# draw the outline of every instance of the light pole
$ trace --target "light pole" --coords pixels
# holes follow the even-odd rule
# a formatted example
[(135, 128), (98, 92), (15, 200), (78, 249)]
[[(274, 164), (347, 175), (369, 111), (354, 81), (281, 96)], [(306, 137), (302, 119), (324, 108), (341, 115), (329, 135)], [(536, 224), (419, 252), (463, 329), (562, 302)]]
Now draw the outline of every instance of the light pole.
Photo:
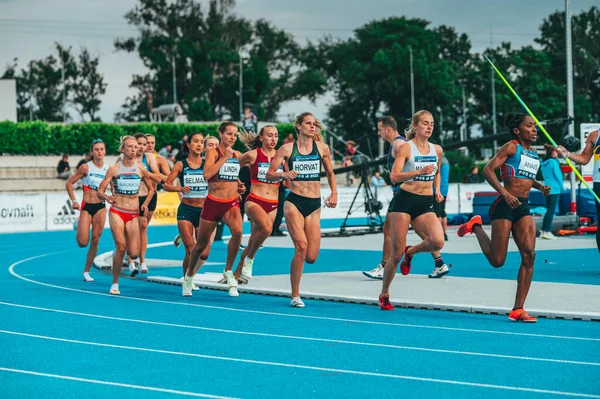
[[(565, 7), (566, 21), (565, 26), (566, 32), (566, 51), (567, 73), (567, 85), (568, 115), (571, 119), (569, 125), (569, 136), (574, 136), (574, 110), (573, 87), (573, 76), (572, 53), (572, 38), (571, 19), (570, 0), (565, 0)], [(570, 176), (571, 188), (571, 212), (577, 215), (576, 202), (576, 197), (575, 188), (576, 186), (575, 173), (572, 172)]]
[(409, 47), (410, 59), (410, 73), (411, 93), (411, 105), (412, 115), (414, 115), (416, 111), (415, 110), (415, 102), (414, 87), (414, 83), (413, 62), (413, 57), (412, 46)]
[(239, 112), (240, 118), (242, 118), (243, 112), (243, 62), (242, 57), (240, 53), (238, 53), (239, 57)]
[(441, 107), (439, 106), (438, 105), (437, 109), (440, 114), (440, 120), (439, 124), (440, 128), (440, 141), (442, 145), (444, 144), (444, 140), (443, 121), (443, 111)]
[(176, 72), (175, 55), (173, 55), (172, 58), (172, 70), (173, 90), (173, 104), (177, 104), (176, 82)]

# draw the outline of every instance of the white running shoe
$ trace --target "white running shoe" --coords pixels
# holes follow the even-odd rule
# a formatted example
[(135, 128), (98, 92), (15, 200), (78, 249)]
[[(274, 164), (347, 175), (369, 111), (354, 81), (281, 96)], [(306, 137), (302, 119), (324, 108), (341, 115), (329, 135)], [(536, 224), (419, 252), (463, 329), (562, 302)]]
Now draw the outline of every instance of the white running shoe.
[(376, 279), (381, 280), (383, 279), (384, 270), (384, 266), (380, 263), (376, 268), (370, 271), (362, 271), (363, 275), (372, 279)]
[(551, 232), (542, 232), (542, 235), (541, 233), (540, 238), (550, 240), (555, 240), (559, 237), (557, 237)]
[(125, 253), (125, 255), (123, 257), (122, 264), (125, 266), (129, 264), (129, 257), (127, 253)]
[(233, 274), (232, 270), (225, 270), (223, 274), (226, 280), (226, 283), (229, 287), (229, 295), (233, 297), (235, 297), (239, 296), (239, 294), (237, 290), (238, 283)]
[(111, 287), (110, 291), (110, 295), (120, 295), (119, 287), (118, 284), (112, 284)]
[(302, 308), (306, 307), (305, 306), (304, 302), (302, 301), (300, 297), (296, 296), (298, 297), (293, 297), (291, 300), (291, 307)]
[(444, 276), (449, 273), (449, 269), (447, 265), (445, 264), (439, 267), (440, 268), (436, 267), (435, 266), (432, 272), (429, 276), (429, 278), (440, 278)]
[(187, 297), (191, 297), (194, 284), (193, 282), (193, 278), (188, 276), (185, 276), (183, 280), (182, 287), (182, 296)]
[(173, 243), (176, 248), (180, 246), (183, 242), (180, 235), (178, 234), (174, 239)]
[(252, 275), (253, 259), (246, 257), (244, 260), (244, 264), (242, 268), (242, 276), (246, 278), (248, 280), (252, 279)]
[(148, 268), (146, 262), (142, 262), (140, 266), (140, 272), (143, 274), (147, 274), (148, 272)]
[(88, 282), (92, 282), (95, 280), (90, 276), (89, 272), (85, 272), (84, 271), (83, 276), (84, 281)]
[(130, 272), (130, 277), (135, 277), (139, 272), (139, 271), (136, 266), (133, 262), (128, 265), (128, 268)]
[[(194, 283), (192, 287), (192, 291), (198, 291), (199, 289), (199, 287)], [(192, 279), (193, 281), (193, 278)]]

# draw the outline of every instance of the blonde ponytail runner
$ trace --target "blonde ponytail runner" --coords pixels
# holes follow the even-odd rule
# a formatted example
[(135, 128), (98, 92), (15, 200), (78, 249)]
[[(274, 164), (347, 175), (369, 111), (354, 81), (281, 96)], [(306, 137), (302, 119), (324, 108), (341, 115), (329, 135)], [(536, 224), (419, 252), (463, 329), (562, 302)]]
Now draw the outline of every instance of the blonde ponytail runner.
[(136, 140), (134, 136), (128, 135), (123, 135), (125, 136), (121, 136), (119, 140), (119, 152), (123, 153), (122, 152), (124, 147), (125, 142), (130, 139)]
[(427, 114), (432, 115), (429, 111), (425, 110), (419, 110), (414, 114), (410, 120), (410, 122), (406, 129), (404, 131), (407, 140), (412, 140), (416, 135), (416, 131), (413, 126), (419, 123), (421, 115)]
[(244, 144), (248, 150), (253, 150), (262, 147), (262, 142), (260, 139), (259, 134), (251, 131), (240, 130), (239, 138)]

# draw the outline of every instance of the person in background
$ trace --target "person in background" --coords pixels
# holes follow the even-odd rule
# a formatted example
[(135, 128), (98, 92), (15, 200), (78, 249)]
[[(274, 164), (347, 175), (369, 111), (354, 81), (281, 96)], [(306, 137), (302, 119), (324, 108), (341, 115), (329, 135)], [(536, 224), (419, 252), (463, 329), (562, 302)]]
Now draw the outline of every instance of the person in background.
[(284, 138), (283, 144), (293, 143), (295, 141), (295, 137), (294, 137), (293, 133), (289, 133), (285, 139)]
[(84, 158), (79, 161), (77, 165), (76, 170), (78, 170), (81, 165), (86, 164), (91, 161), (93, 157), (91, 152), (87, 152), (84, 156)]
[(441, 159), (440, 176), (440, 191), (444, 199), (440, 202), (434, 202), (434, 209), (436, 214), (442, 225), (444, 236), (445, 241), (448, 241), (447, 228), (447, 215), (445, 210), (446, 200), (448, 194), (449, 188), (449, 181), (450, 167), (449, 163), (447, 159), (444, 154)]
[(465, 178), (464, 183), (470, 184), (474, 184), (479, 183), (478, 168), (477, 166), (474, 166), (471, 171)]
[(59, 161), (57, 168), (58, 178), (62, 179), (67, 180), (74, 174), (70, 168), (68, 160), (68, 156), (67, 154), (63, 154), (61, 161)]
[(546, 143), (544, 146), (546, 153), (541, 165), (541, 170), (544, 182), (545, 185), (550, 187), (550, 194), (546, 198), (546, 206), (547, 210), (543, 219), (542, 228), (539, 237), (543, 239), (554, 240), (558, 238), (551, 232), (552, 228), (552, 224), (555, 214), (559, 198), (563, 188), (563, 176), (560, 167), (560, 163), (557, 158), (558, 154), (552, 145)]
[(169, 158), (172, 150), (172, 146), (169, 144), (167, 144), (167, 145), (161, 148), (158, 152), (159, 155), (165, 158)]
[(370, 180), (370, 188), (376, 200), (378, 196), (378, 188), (381, 187), (386, 186), (386, 182), (385, 181), (381, 176), (380, 172), (376, 170)]
[[(351, 158), (353, 158), (349, 155), (346, 155), (344, 161), (341, 166), (342, 167), (347, 167), (352, 166), (354, 165)], [(352, 172), (346, 172), (346, 185), (348, 186), (352, 186), (354, 181), (352, 177)]]
[(241, 117), (241, 122), (242, 126), (245, 131), (256, 132), (258, 128), (258, 125), (257, 116), (254, 114), (249, 106), (244, 107), (244, 112)]

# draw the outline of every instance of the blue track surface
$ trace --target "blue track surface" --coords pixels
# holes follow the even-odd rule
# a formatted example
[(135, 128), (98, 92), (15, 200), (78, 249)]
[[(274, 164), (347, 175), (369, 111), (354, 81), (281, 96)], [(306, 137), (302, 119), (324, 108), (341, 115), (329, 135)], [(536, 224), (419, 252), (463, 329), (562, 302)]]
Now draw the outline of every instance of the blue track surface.
[[(94, 271), (95, 283), (85, 283), (80, 279), (85, 250), (75, 249), (73, 232), (3, 235), (0, 247), (2, 293), (0, 297), (0, 386), (1, 398), (45, 397), (103, 398), (107, 397), (156, 398), (181, 396), (263, 398), (300, 397), (457, 397), (545, 397), (571, 395), (600, 398), (600, 323), (541, 319), (536, 325), (515, 324), (499, 316), (399, 309), (394, 312), (380, 312), (377, 307), (308, 300), (306, 309), (291, 309), (287, 298), (246, 295), (231, 299), (226, 292), (202, 290), (192, 298), (180, 298), (180, 287), (152, 284), (140, 279), (121, 278), (121, 297), (109, 297), (110, 276)], [(306, 271), (358, 270), (378, 260), (379, 252), (323, 250), (318, 262)], [(291, 250), (264, 248), (258, 255), (283, 261), (271, 264), (270, 274), (287, 272)], [(175, 230), (171, 226), (150, 229), (151, 242), (172, 240)], [(537, 264), (535, 280), (555, 281), (560, 275), (551, 262), (545, 271)], [(151, 249), (148, 257), (180, 258), (182, 252), (167, 247)], [(537, 255), (541, 266), (547, 257), (559, 264), (565, 260), (556, 250)], [(431, 260), (424, 256), (415, 266), (415, 272), (429, 272)], [(223, 261), (224, 245), (217, 242), (211, 261)], [(102, 238), (100, 252), (113, 248), (108, 231)], [(573, 281), (585, 278), (586, 266), (581, 267)], [(472, 263), (469, 276), (485, 272)], [(461, 275), (458, 261), (448, 260), (456, 265), (452, 275)], [(504, 276), (513, 280), (517, 265)]]

